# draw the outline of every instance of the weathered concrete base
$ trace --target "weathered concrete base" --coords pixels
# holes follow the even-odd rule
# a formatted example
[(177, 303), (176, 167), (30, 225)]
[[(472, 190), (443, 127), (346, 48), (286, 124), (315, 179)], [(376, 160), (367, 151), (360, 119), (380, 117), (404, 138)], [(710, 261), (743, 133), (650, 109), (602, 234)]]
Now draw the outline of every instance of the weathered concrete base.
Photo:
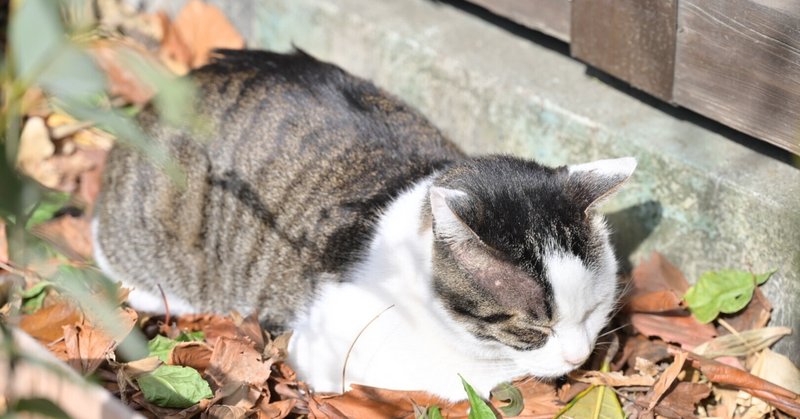
[[(655, 249), (664, 254), (694, 281), (703, 271), (727, 268), (751, 269), (757, 272), (779, 269), (765, 288), (775, 307), (773, 323), (791, 326), (798, 332), (781, 342), (777, 348), (800, 363), (800, 170), (751, 149), (764, 149), (757, 143), (746, 146), (732, 139), (729, 129), (724, 136), (681, 118), (682, 113), (662, 110), (670, 106), (636, 98), (591, 76), (597, 73), (560, 52), (519, 37), (452, 6), (427, 0), (240, 0), (236, 2), (212, 0), (225, 10), (255, 47), (284, 51), (296, 46), (321, 59), (331, 61), (353, 73), (369, 79), (417, 107), (469, 153), (513, 153), (553, 165), (581, 162), (599, 158), (631, 155), (637, 157), (640, 165), (631, 183), (605, 208), (614, 227), (620, 254), (634, 264)], [(174, 10), (182, 1), (169, 1)]]

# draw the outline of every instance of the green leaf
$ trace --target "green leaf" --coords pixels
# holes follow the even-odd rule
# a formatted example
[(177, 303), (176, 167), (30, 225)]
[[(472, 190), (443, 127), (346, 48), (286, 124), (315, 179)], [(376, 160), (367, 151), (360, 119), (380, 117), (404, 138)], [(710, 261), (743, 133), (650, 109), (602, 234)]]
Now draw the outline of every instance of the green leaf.
[(51, 0), (23, 0), (18, 10), (12, 15), (9, 24), (9, 40), (12, 51), (16, 76), (28, 82), (33, 81), (48, 65), (53, 56), (66, 42), (64, 34), (64, 28), (58, 14), (58, 2)]
[(39, 310), (43, 305), (44, 300), (47, 294), (46, 288), (55, 285), (51, 282), (42, 280), (29, 289), (20, 293), (22, 300), (22, 306), (21, 308), (24, 313), (29, 314), (33, 313)]
[(524, 407), (524, 400), (521, 391), (516, 387), (509, 383), (501, 383), (491, 391), (492, 396), (498, 400), (508, 403), (508, 404), (499, 408), (503, 415), (512, 417), (517, 416), (521, 413)]
[(175, 340), (177, 342), (182, 342), (203, 341), (204, 339), (204, 331), (186, 332), (182, 331), (179, 335)]
[(71, 44), (64, 44), (59, 49), (49, 64), (36, 80), (46, 90), (62, 99), (81, 100), (88, 100), (103, 94), (106, 82), (104, 74), (100, 71), (88, 53)]
[(625, 415), (617, 397), (612, 388), (605, 386), (592, 386), (579, 394), (556, 415), (556, 418), (575, 419), (624, 419)]
[(775, 271), (757, 275), (748, 272), (732, 270), (723, 270), (714, 272), (707, 272), (702, 275), (694, 286), (690, 287), (684, 296), (684, 299), (697, 320), (703, 323), (712, 322), (720, 313), (734, 313), (746, 307), (752, 298), (756, 286), (766, 281)]
[(27, 222), (26, 228), (29, 229), (52, 219), (57, 212), (70, 202), (70, 193), (58, 192), (50, 192), (48, 191), (43, 194), (33, 213)]
[(438, 406), (430, 406), (427, 410), (426, 414), (428, 419), (443, 419), (440, 409)]
[(11, 407), (10, 411), (16, 413), (20, 413), (24, 412), (32, 414), (33, 417), (46, 417), (60, 419), (70, 419), (70, 416), (60, 407), (49, 399), (40, 398), (18, 399), (15, 404)]
[(470, 405), (470, 411), (468, 417), (470, 419), (495, 419), (496, 415), (486, 402), (477, 394), (473, 388), (463, 377), (459, 375), (465, 390), (467, 394)]
[(179, 343), (175, 340), (173, 340), (160, 335), (156, 335), (155, 337), (148, 342), (148, 346), (149, 356), (157, 356), (162, 362), (167, 362), (170, 351)]
[(137, 382), (146, 400), (161, 407), (180, 408), (188, 408), (203, 399), (211, 398), (213, 395), (208, 383), (201, 377), (197, 370), (189, 367), (162, 365), (153, 372), (142, 375), (137, 378)]

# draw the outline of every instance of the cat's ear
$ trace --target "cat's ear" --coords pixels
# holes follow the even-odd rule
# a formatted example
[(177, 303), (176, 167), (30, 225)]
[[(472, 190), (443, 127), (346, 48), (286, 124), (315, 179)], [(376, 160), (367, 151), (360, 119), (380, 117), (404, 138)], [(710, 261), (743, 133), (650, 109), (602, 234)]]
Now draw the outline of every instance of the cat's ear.
[(587, 211), (611, 196), (630, 178), (637, 165), (636, 159), (632, 157), (601, 160), (583, 164), (568, 166), (568, 174), (567, 189), (575, 200)]
[(444, 240), (455, 242), (461, 242), (475, 237), (475, 233), (468, 227), (454, 211), (453, 207), (460, 203), (465, 203), (469, 198), (465, 192), (458, 190), (432, 186), (430, 189), (430, 201), (432, 214), (434, 221), (434, 232), (437, 238)]

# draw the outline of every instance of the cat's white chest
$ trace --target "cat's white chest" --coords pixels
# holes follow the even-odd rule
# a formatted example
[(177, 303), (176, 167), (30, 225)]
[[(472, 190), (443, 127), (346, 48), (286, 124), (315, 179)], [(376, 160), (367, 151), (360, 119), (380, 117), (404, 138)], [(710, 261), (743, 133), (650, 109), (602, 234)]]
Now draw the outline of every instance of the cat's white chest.
[(464, 399), (465, 394), (459, 378), (460, 373), (486, 396), (498, 378), (489, 365), (483, 372), (474, 367), (480, 364), (457, 349), (457, 343), (448, 340), (434, 325), (437, 320), (430, 317), (437, 314), (423, 306), (407, 306), (390, 288), (378, 289), (363, 288), (353, 284), (335, 284), (325, 289), (303, 320), (296, 323), (289, 350), (290, 361), (302, 378), (318, 392), (340, 392), (347, 389), (353, 383), (400, 390), (428, 390), (453, 400)]
[(491, 365), (482, 365), (453, 334), (434, 298), (431, 283), (432, 233), (420, 227), (420, 209), (428, 183), (422, 183), (396, 200), (383, 216), (366, 258), (345, 276), (344, 282), (324, 284), (310, 306), (292, 325), (293, 333), (289, 349), (290, 362), (304, 380), (317, 392), (342, 392), (353, 383), (400, 390), (428, 390), (453, 400), (466, 398), (459, 376), (463, 374), (484, 396), (497, 383), (498, 375)]

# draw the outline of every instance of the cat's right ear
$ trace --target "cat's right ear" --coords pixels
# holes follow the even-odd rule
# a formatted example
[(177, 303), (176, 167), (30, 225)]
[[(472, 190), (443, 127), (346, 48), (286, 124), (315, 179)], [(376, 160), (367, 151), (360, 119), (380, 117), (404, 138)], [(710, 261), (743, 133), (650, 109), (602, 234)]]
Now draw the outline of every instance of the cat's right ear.
[(453, 210), (454, 203), (462, 202), (470, 198), (464, 191), (434, 186), (430, 187), (430, 201), (432, 214), (434, 222), (434, 233), (437, 238), (451, 242), (461, 242), (476, 237), (475, 233), (469, 228)]
[(568, 166), (569, 177), (567, 184), (567, 189), (574, 199), (587, 211), (601, 203), (615, 193), (631, 176), (637, 165), (636, 159), (631, 157), (601, 160), (583, 164)]

